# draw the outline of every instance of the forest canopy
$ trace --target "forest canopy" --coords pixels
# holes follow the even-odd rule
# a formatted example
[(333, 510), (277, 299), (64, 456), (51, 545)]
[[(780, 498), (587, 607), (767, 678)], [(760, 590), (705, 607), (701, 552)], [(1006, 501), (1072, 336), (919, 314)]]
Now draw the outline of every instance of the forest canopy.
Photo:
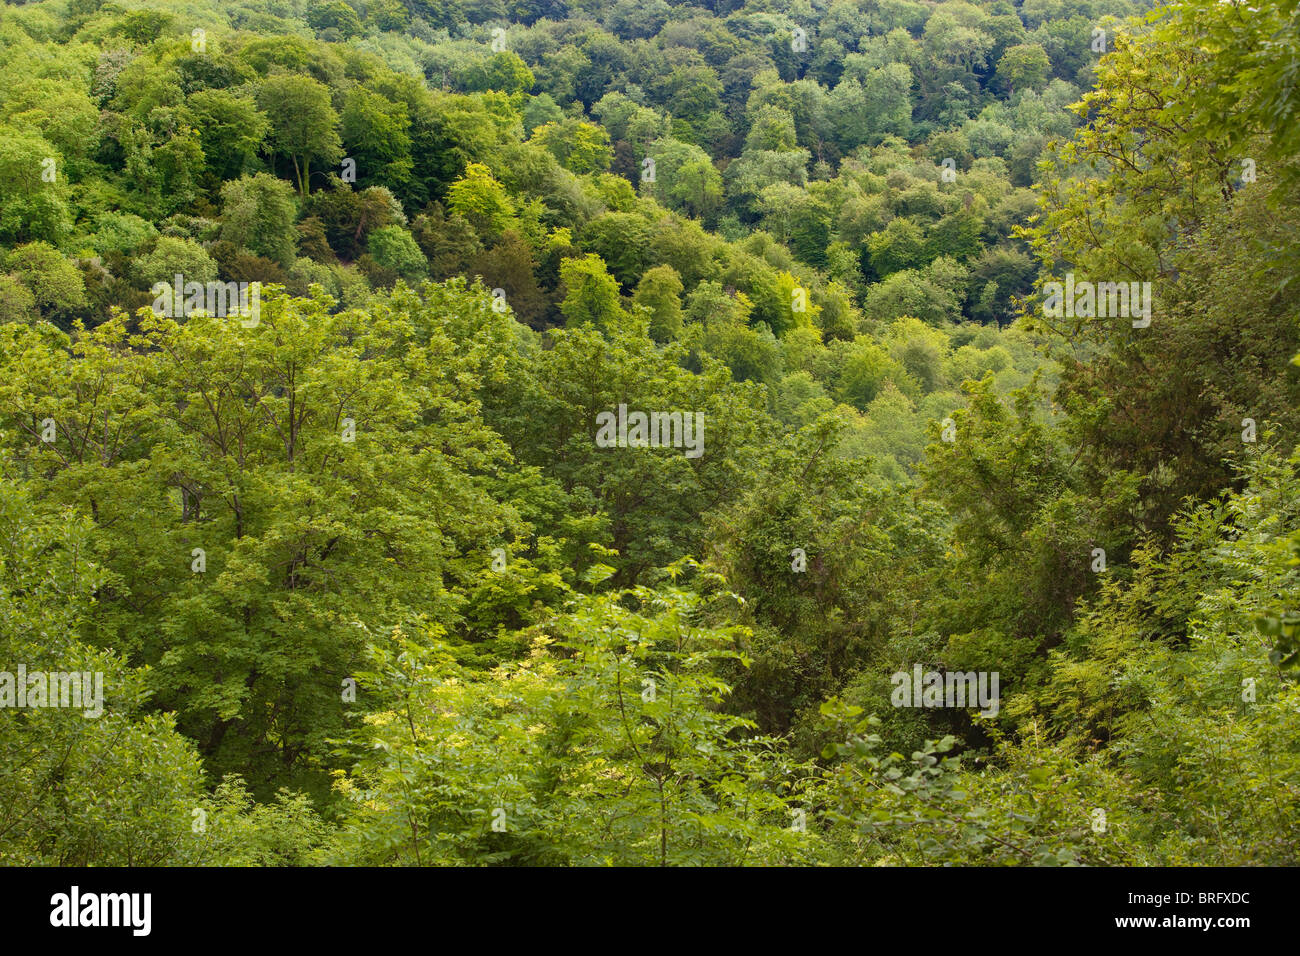
[(39, 0), (0, 7), (0, 863), (7, 865), (1294, 865), (1300, 858), (1300, 285), (1297, 1), (1139, 0), (235, 0)]

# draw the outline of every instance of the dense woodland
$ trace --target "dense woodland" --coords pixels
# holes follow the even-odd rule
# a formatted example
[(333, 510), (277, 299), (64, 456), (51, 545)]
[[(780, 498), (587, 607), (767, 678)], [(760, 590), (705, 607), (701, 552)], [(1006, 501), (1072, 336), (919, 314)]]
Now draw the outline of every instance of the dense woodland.
[[(1191, 0), (1169, 7), (1127, 0), (572, 0), (43, 0), (0, 6), (0, 668), (104, 673), (104, 713), (0, 707), (0, 863), (7, 865), (1282, 865), (1300, 862), (1300, 280), (1300, 4)], [(704, 452), (597, 444), (596, 416), (620, 407), (702, 415)], [(1070, 273), (1079, 281), (1151, 283), (1151, 317), (1051, 314), (1043, 286)], [(897, 707), (893, 673), (998, 673), (1000, 707)], [(260, 317), (158, 309), (158, 287), (179, 275), (198, 283), (261, 283)]]

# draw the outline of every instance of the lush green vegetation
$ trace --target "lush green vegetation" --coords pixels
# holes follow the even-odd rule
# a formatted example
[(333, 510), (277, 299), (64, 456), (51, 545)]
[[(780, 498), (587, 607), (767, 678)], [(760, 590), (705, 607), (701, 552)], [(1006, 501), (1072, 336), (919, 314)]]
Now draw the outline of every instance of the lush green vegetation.
[[(0, 863), (94, 865), (1295, 864), (1300, 858), (1300, 321), (1296, 70), (1300, 6), (1188, 0), (1170, 9), (1130, 0), (699, 0), (241, 0), (44, 0), (0, 8), (0, 671), (102, 672), (105, 712), (0, 706)], [(619, 408), (699, 416), (703, 450), (603, 445), (596, 422)], [(899, 707), (892, 676), (914, 670), (999, 676), (997, 706)], [(1053, 313), (1043, 287), (1069, 274), (1083, 283), (1151, 283), (1150, 315)], [(256, 311), (229, 308), (226, 283), (249, 284)]]

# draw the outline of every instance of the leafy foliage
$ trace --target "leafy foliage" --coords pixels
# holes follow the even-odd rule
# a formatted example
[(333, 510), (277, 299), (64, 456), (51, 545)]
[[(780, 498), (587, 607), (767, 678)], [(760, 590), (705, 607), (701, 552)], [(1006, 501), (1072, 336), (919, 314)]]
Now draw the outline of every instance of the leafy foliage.
[[(1125, 0), (838, 2), (776, 12), (770, 4), (346, 2), (121, 5), (39, 0), (0, 11), (0, 859), (18, 865), (1291, 865), (1297, 860), (1300, 477), (1296, 123), (1297, 4), (1191, 1), (1155, 8)], [(6, 700), (18, 668), (103, 677), (102, 713)], [(1150, 284), (1149, 315), (1048, 310), (1047, 282)], [(994, 708), (898, 700), (894, 685), (915, 671), (1001, 678)], [(596, 441), (604, 415), (656, 415), (658, 441)]]

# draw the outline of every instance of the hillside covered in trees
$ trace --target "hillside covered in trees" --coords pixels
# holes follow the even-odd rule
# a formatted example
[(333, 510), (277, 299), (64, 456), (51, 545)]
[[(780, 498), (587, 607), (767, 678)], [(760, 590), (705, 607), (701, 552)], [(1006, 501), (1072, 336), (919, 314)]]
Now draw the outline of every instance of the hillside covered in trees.
[[(1203, 0), (941, 0), (41, 0), (0, 6), (0, 865), (1293, 865), (1300, 861), (1300, 161), (1300, 4)], [(57, 703), (56, 674), (102, 678), (102, 712)]]

